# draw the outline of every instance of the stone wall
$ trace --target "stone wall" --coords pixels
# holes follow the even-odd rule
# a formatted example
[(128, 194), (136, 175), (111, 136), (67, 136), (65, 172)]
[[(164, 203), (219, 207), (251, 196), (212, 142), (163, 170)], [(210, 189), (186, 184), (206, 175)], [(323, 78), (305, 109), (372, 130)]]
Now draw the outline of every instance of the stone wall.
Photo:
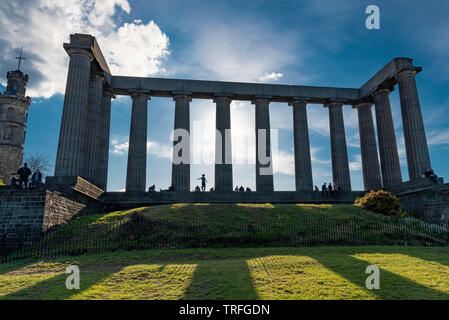
[(80, 182), (79, 188), (87, 193), (77, 191), (77, 184), (71, 187), (67, 186), (58, 190), (48, 187), (44, 190), (13, 190), (8, 187), (4, 187), (0, 189), (0, 237), (4, 234), (8, 234), (8, 238), (30, 237), (44, 232), (54, 226), (66, 222), (75, 216), (102, 212), (104, 207), (103, 203), (92, 196), (85, 194), (99, 191), (95, 188), (91, 190), (84, 180), (80, 181), (74, 180)]
[(449, 194), (439, 192), (430, 190), (423, 190), (420, 191), (399, 195), (401, 202), (401, 207), (407, 211), (411, 215), (416, 215), (425, 220), (436, 224), (449, 226)]

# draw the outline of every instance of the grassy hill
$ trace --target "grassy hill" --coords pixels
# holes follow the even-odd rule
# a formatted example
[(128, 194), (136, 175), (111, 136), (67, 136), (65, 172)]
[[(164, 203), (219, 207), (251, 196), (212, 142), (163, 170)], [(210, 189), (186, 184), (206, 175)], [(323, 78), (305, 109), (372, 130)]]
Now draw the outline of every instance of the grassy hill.
[(386, 217), (360, 208), (353, 205), (305, 204), (174, 204), (148, 207), (95, 215), (84, 216), (73, 219), (66, 225), (57, 227), (37, 242), (29, 241), (27, 245), (9, 255), (8, 260), (94, 253), (122, 250), (145, 249), (163, 249), (243, 247), (295, 247), (318, 246), (367, 245), (448, 245), (449, 235), (446, 229), (412, 218)]

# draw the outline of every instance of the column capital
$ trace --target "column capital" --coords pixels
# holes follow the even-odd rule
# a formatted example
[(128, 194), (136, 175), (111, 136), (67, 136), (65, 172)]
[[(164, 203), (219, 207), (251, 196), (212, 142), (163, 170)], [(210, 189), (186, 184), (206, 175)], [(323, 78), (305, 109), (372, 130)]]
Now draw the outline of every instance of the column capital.
[(336, 107), (342, 107), (346, 101), (345, 99), (329, 99), (328, 101), (323, 104), (324, 109), (325, 108)]
[(380, 94), (382, 94), (389, 95), (394, 89), (394, 87), (387, 87), (381, 86), (372, 93), (371, 96), (374, 97)]
[(260, 95), (255, 95), (251, 102), (252, 104), (261, 103), (270, 103), (272, 96)]
[(416, 75), (419, 71), (415, 69), (404, 69), (400, 71), (394, 76), (396, 80), (399, 80), (406, 77), (412, 77), (416, 76)]
[(311, 99), (310, 98), (302, 97), (292, 97), (291, 101), (289, 102), (288, 103), (289, 106), (294, 106), (296, 104), (303, 104), (305, 105), (309, 103)]
[(104, 82), (105, 81), (105, 77), (103, 73), (101, 72), (97, 72), (99, 73), (91, 74), (90, 79), (91, 80), (95, 80)]
[(106, 95), (112, 97), (110, 98), (115, 98), (114, 89), (109, 85), (105, 83), (103, 87), (103, 93), (104, 97)]
[(93, 61), (94, 57), (90, 50), (86, 50), (88, 49), (74, 48), (69, 48), (66, 50), (68, 55), (71, 57), (74, 55), (80, 55), (84, 57), (86, 57), (92, 61)]
[(353, 109), (370, 108), (372, 107), (373, 103), (371, 102), (362, 102), (358, 103), (352, 106)]
[(230, 103), (232, 101), (233, 95), (231, 94), (215, 94), (215, 96), (213, 100), (214, 103), (216, 103), (220, 101), (224, 101)]
[(150, 91), (146, 90), (129, 90), (130, 96), (134, 99), (138, 97), (144, 97), (148, 100), (151, 100), (151, 95)]
[(192, 99), (191, 93), (187, 92), (173, 92), (173, 100), (176, 101), (184, 99), (191, 103)]

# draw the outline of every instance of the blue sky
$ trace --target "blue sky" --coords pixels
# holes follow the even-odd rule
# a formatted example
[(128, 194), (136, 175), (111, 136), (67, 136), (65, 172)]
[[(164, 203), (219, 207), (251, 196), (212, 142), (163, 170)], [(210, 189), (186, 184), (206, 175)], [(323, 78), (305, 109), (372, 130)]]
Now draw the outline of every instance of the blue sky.
[[(161, 77), (347, 87), (358, 88), (394, 57), (411, 57), (424, 70), (416, 77), (433, 167), (440, 176), (449, 176), (446, 160), (449, 156), (449, 118), (446, 113), (449, 102), (449, 41), (448, 2), (394, 1), (211, 1), (68, 0), (63, 2), (54, 0), (23, 1), (19, 4), (4, 0), (0, 0), (0, 81), (5, 84), (6, 71), (15, 68), (18, 48), (23, 45), (27, 58), (23, 70), (30, 75), (28, 94), (32, 96), (24, 154), (45, 153), (54, 165), (56, 155), (68, 58), (61, 45), (74, 31), (95, 35), (114, 74)], [(174, 103), (171, 99), (155, 98), (149, 101), (147, 183), (166, 188), (171, 181), (170, 136), (173, 125)], [(130, 97), (117, 97), (112, 105), (108, 190), (124, 190), (126, 176), (127, 144), (130, 123), (131, 101)], [(278, 155), (276, 159), (275, 190), (294, 190), (292, 111), (288, 104), (272, 103), (270, 107), (272, 129), (278, 129)], [(321, 105), (308, 105), (308, 113), (315, 185), (331, 181), (331, 170), (328, 113)], [(213, 101), (195, 100), (191, 104), (191, 126), (201, 130), (199, 142), (193, 144), (193, 151), (213, 160), (215, 111)], [(362, 189), (362, 182), (357, 114), (350, 106), (343, 106), (353, 189)], [(234, 102), (231, 109), (233, 140), (236, 144), (242, 131), (254, 129), (254, 106), (245, 102)], [(390, 96), (394, 118), (404, 181), (408, 179), (398, 93), (396, 89)], [(255, 188), (255, 170), (252, 164), (234, 164), (234, 184)], [(380, 7), (380, 30), (366, 30), (365, 25), (365, 9), (370, 3)], [(213, 165), (210, 160), (192, 166), (192, 180), (204, 173), (213, 185)], [(250, 151), (255, 146), (249, 143)]]

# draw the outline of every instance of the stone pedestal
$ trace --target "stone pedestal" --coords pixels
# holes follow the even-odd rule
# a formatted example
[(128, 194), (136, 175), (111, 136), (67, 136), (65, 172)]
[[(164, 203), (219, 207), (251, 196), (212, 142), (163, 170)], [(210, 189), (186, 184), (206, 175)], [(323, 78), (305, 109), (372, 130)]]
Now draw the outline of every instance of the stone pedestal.
[(424, 127), (418, 94), (415, 80), (416, 70), (404, 70), (396, 76), (399, 85), (399, 89), (402, 117), (405, 144), (408, 166), (409, 176), (410, 180), (420, 179), (425, 170), (431, 167), (430, 159)]
[(381, 189), (382, 186), (381, 179), (379, 161), (377, 146), (374, 128), (374, 124), (372, 114), (372, 103), (362, 103), (354, 106), (358, 111), (359, 132), (360, 138), (361, 154), (364, 188), (367, 191)]
[(145, 92), (132, 92), (132, 108), (130, 132), (129, 142), (128, 157), (126, 184), (126, 192), (142, 192), (146, 191), (146, 169), (147, 147), (147, 121), (148, 105), (147, 101), (152, 98)]
[(111, 106), (111, 100), (114, 96), (112, 88), (108, 86), (104, 86), (103, 90), (101, 110), (101, 114), (99, 126), (99, 145), (97, 163), (98, 176), (97, 177), (97, 183), (98, 187), (105, 191), (107, 187), (108, 167), (109, 152), (110, 132)]
[(390, 89), (383, 88), (378, 90), (373, 94), (375, 105), (375, 109), (377, 128), (379, 148), (383, 186), (386, 188), (402, 183), (402, 178), (396, 140), (391, 108), (389, 99)]
[(295, 179), (296, 191), (313, 191), (313, 182), (311, 160), (308, 126), (306, 104), (307, 106), (307, 101), (303, 100), (295, 100), (289, 104), (293, 107), (293, 122), (294, 144), (295, 168)]
[(351, 191), (351, 186), (349, 166), (346, 140), (344, 122), (342, 108), (343, 103), (331, 101), (325, 104), (329, 111), (330, 134), (332, 162), (333, 182), (335, 186), (336, 183), (342, 191)]
[(86, 131), (86, 120), (89, 89), (90, 69), (93, 56), (90, 51), (83, 49), (69, 49), (68, 53), (70, 57), (63, 111), (55, 169), (55, 176), (82, 176), (84, 173), (84, 163)]
[[(172, 164), (172, 184), (174, 188), (174, 191), (183, 191), (185, 192), (190, 191), (190, 136), (186, 141), (182, 141), (182, 137), (174, 136), (175, 141), (173, 142), (174, 148), (178, 143), (182, 143), (183, 148), (179, 150), (179, 154), (175, 154), (176, 150), (173, 151), (173, 159), (178, 158), (186, 159), (186, 162)], [(181, 129), (190, 135), (190, 118), (189, 114), (190, 108), (191, 96), (186, 94), (174, 95), (175, 107), (174, 125), (175, 135), (177, 130)]]
[(253, 102), (255, 105), (255, 118), (256, 140), (256, 191), (261, 192), (270, 192), (274, 191), (273, 170), (271, 148), (270, 125), (269, 104), (270, 100), (266, 98), (256, 98)]
[(215, 154), (215, 191), (226, 191), (231, 192), (233, 188), (232, 161), (232, 154), (231, 131), (230, 133), (231, 125), (231, 115), (230, 106), (232, 99), (227, 96), (217, 96), (214, 101), (216, 104), (216, 131)]

